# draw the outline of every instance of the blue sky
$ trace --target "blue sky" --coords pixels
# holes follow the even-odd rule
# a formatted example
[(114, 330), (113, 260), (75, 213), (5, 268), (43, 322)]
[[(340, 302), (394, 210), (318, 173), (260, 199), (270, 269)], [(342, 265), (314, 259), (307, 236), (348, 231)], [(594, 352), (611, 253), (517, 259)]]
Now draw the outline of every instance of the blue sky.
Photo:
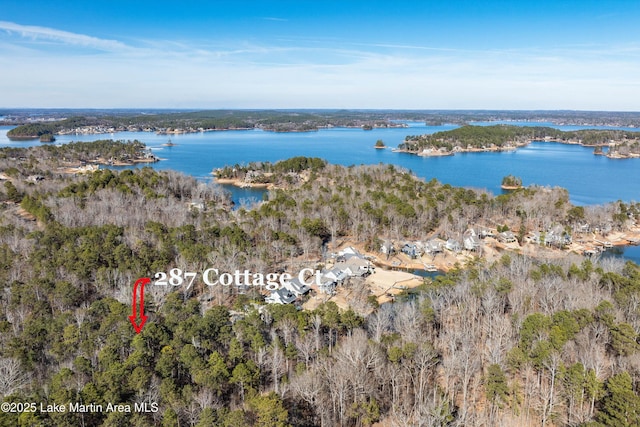
[(429, 1), (414, 2), (338, 1), (89, 1), (1, 0), (0, 19), (0, 107), (187, 108), (384, 108), (407, 109), (525, 109), (640, 110), (640, 1)]

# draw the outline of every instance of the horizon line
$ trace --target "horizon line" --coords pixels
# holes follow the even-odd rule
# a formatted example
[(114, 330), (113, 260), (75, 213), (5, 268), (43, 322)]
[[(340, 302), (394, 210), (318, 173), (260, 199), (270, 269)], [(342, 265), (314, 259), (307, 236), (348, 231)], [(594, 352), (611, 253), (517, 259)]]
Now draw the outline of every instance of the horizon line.
[(384, 111), (407, 112), (570, 112), (593, 113), (635, 113), (640, 114), (640, 110), (604, 110), (557, 108), (544, 109), (536, 108), (527, 109), (519, 108), (381, 108), (377, 107), (371, 108), (366, 108), (354, 107), (350, 108), (338, 107), (279, 107), (275, 108), (265, 107), (145, 107), (141, 106), (127, 107), (35, 107), (0, 107), (0, 111), (25, 110), (64, 110), (68, 111), (79, 110), (109, 111), (114, 110), (141, 110), (164, 111)]

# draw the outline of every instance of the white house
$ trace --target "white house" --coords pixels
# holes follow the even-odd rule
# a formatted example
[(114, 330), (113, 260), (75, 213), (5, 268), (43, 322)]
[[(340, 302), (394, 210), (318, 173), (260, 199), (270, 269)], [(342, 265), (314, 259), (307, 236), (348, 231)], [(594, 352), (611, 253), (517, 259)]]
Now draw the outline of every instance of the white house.
[(468, 229), (463, 236), (463, 245), (465, 249), (470, 251), (477, 250), (481, 246), (481, 242), (479, 238), (473, 229)]
[(436, 239), (432, 239), (428, 241), (427, 241), (425, 245), (425, 251), (428, 253), (434, 254), (442, 252), (442, 248), (441, 243), (435, 240)]
[(281, 288), (274, 291), (272, 291), (270, 295), (265, 298), (265, 302), (272, 304), (289, 304), (295, 301), (296, 297), (288, 290), (284, 288)]
[(323, 272), (323, 275), (321, 281), (331, 280), (337, 282), (335, 283), (340, 282), (347, 278), (348, 276), (342, 269), (338, 267), (334, 267), (333, 269), (329, 270)]
[(386, 241), (381, 245), (380, 252), (384, 254), (389, 255), (395, 251), (395, 249), (393, 245), (390, 241)]
[(507, 231), (502, 232), (499, 234), (499, 238), (502, 242), (507, 243), (512, 243), (516, 241), (516, 238), (512, 231), (507, 230)]
[(448, 250), (455, 252), (459, 252), (463, 249), (459, 241), (449, 238), (445, 244), (445, 248)]
[(360, 257), (362, 257), (362, 254), (361, 254), (354, 248), (350, 246), (348, 247), (347, 247), (338, 252), (338, 255), (342, 255), (346, 257), (346, 256), (350, 255), (354, 256), (353, 255)]
[(310, 289), (309, 285), (303, 284), (297, 277), (285, 282), (283, 286), (290, 292), (297, 297), (306, 294)]
[(343, 263), (338, 264), (334, 267), (340, 268), (346, 274), (351, 277), (356, 276), (361, 277), (366, 275), (370, 273), (372, 269), (371, 264), (369, 261), (362, 258), (355, 257), (351, 257)]

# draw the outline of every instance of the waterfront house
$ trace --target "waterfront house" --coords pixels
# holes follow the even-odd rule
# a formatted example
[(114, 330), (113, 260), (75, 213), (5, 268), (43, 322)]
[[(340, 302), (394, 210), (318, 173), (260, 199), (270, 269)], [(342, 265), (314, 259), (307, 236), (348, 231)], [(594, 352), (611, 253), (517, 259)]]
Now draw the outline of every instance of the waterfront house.
[(414, 259), (418, 257), (418, 252), (417, 248), (415, 244), (406, 243), (402, 248), (401, 251), (405, 254), (409, 256), (410, 258)]
[(591, 227), (589, 223), (584, 223), (586, 224), (578, 224), (577, 227), (574, 227), (574, 231), (580, 233), (586, 233), (590, 232)]
[(296, 297), (288, 290), (284, 288), (281, 288), (274, 291), (272, 291), (270, 295), (265, 298), (265, 302), (272, 304), (289, 304), (295, 301)]
[(454, 239), (450, 238), (445, 244), (445, 248), (450, 251), (456, 252), (456, 253), (461, 251), (462, 249), (460, 242)]
[(442, 252), (442, 248), (441, 243), (434, 239), (430, 239), (432, 240), (427, 241), (425, 245), (425, 250), (426, 252), (434, 255), (438, 253)]
[(516, 242), (516, 238), (514, 234), (510, 230), (506, 230), (508, 231), (501, 232), (498, 237), (501, 242), (506, 243), (511, 243)]
[(481, 242), (473, 229), (468, 229), (463, 236), (463, 245), (466, 250), (471, 251), (477, 250), (481, 246)]
[(349, 276), (339, 267), (335, 267), (330, 270), (326, 270), (322, 272), (322, 277), (321, 281), (332, 281), (336, 282), (336, 284), (341, 282)]
[(482, 239), (484, 239), (488, 237), (495, 238), (495, 235), (492, 230), (488, 229), (482, 229), (479, 233), (479, 237)]
[(352, 247), (348, 247), (338, 252), (338, 255), (336, 259), (337, 262), (344, 262), (348, 261), (352, 259), (356, 259), (363, 260), (368, 262), (365, 256), (358, 251)]
[(557, 225), (553, 227), (546, 233), (544, 243), (547, 246), (562, 247), (566, 245), (571, 244), (572, 240), (571, 235), (564, 231), (561, 225)]
[[(320, 282), (317, 289), (321, 292), (332, 295), (335, 293), (335, 288), (346, 280), (351, 277), (365, 277), (370, 274), (373, 270), (371, 263), (356, 251), (356, 254), (349, 254), (339, 255), (338, 259), (343, 259), (334, 265), (332, 269), (322, 271)], [(347, 256), (349, 258), (344, 260)]]
[(547, 246), (557, 246), (557, 245), (559, 241), (559, 236), (555, 234), (555, 233), (552, 229), (545, 234), (544, 240), (544, 244)]
[(310, 288), (308, 285), (304, 284), (296, 277), (284, 283), (284, 288), (297, 297), (301, 296), (309, 292)]
[(336, 287), (346, 279), (347, 275), (344, 271), (339, 268), (335, 268), (323, 271), (318, 288), (319, 292), (322, 292), (330, 295), (334, 295)]
[(336, 264), (334, 267), (340, 269), (348, 277), (364, 277), (368, 275), (372, 272), (372, 268), (371, 264), (368, 260), (354, 256), (346, 260), (345, 262)]
[(394, 252), (395, 252), (395, 249), (391, 241), (386, 241), (381, 245), (380, 252), (388, 256)]
[(353, 256), (363, 257), (363, 255), (356, 249), (350, 246), (347, 247), (338, 252), (338, 255), (342, 255), (346, 257), (350, 255)]

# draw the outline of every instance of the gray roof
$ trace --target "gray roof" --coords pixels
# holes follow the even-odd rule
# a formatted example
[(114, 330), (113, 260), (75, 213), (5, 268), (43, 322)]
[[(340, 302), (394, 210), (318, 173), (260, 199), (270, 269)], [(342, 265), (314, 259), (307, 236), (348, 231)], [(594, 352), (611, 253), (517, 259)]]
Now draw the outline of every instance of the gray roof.
[(296, 295), (302, 295), (306, 293), (311, 289), (308, 285), (304, 284), (296, 277), (284, 284), (284, 287), (291, 292)]
[(288, 304), (295, 301), (296, 297), (288, 290), (284, 288), (280, 288), (272, 292), (270, 296), (266, 298), (276, 303)]

